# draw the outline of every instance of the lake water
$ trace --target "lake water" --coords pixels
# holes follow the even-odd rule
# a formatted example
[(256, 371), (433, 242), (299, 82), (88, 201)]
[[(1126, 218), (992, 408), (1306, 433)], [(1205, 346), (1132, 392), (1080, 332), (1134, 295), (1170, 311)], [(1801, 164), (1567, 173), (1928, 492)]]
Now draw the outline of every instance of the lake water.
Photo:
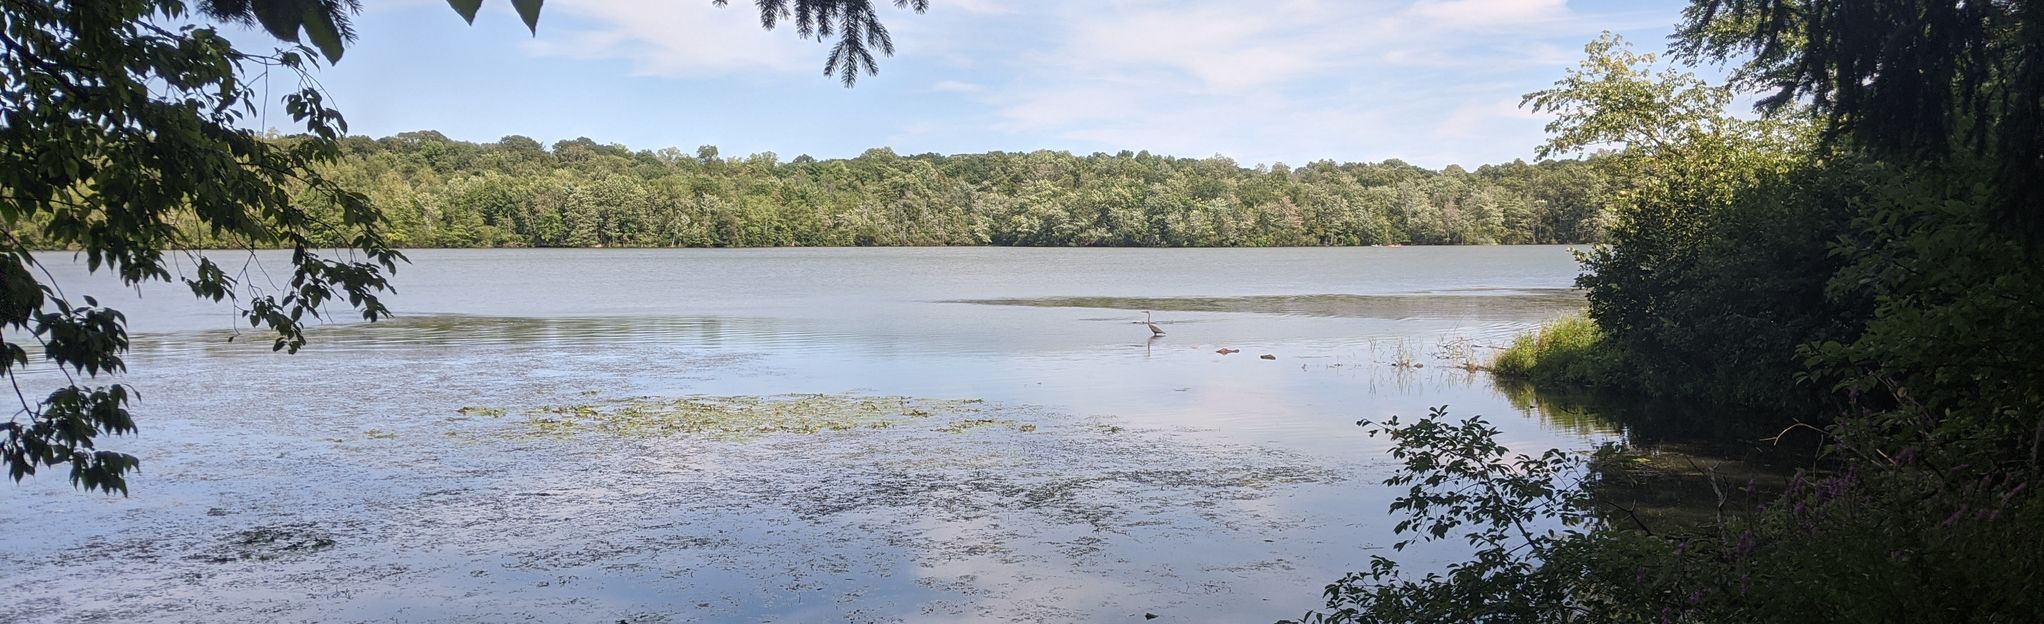
[[(128, 313), (138, 334), (125, 381), (140, 390), (141, 435), (106, 442), (144, 460), (129, 497), (78, 493), (56, 473), (29, 479), (0, 495), (0, 578), (28, 621), (876, 621), (1247, 621), (1289, 618), (1317, 605), (1323, 585), (1391, 550), (1385, 441), (1364, 436), (1357, 419), (1423, 415), (1430, 405), (1491, 418), (1514, 450), (1584, 449), (1613, 436), (1613, 428), (1512, 400), (1483, 373), (1459, 369), (1542, 322), (1581, 308), (1572, 257), (1564, 247), (1151, 250), (1101, 249), (458, 250), (414, 252), (395, 278), (394, 321), (321, 327), (301, 354), (273, 354), (260, 334), (237, 335), (230, 309), (193, 301), (180, 285), (125, 292), (58, 257), (45, 257), (69, 294), (93, 294)], [(677, 428), (677, 405), (715, 418)], [(1423, 547), (1404, 554), (1422, 562), (1453, 551)], [(281, 279), (283, 256), (259, 254), (260, 263)], [(1147, 310), (1168, 335), (1155, 338), (1141, 322)]]

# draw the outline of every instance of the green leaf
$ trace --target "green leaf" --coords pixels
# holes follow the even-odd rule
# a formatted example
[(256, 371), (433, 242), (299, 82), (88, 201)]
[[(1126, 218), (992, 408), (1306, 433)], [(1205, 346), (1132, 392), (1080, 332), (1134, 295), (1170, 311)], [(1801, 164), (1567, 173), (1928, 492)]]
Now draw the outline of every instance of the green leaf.
[(315, 3), (308, 6), (304, 14), (303, 27), (308, 38), (331, 63), (339, 62), (344, 51), (344, 41), (331, 15)]
[(518, 12), (521, 18), (535, 36), (543, 0), (512, 0), (512, 3)]
[(448, 4), (467, 22), (472, 25), (481, 6), (483, 0), (448, 0)]
[(268, 33), (281, 41), (299, 42), (298, 32), (307, 14), (316, 9), (317, 4), (298, 0), (280, 0), (267, 2), (255, 2), (250, 5), (250, 9), (258, 21)]

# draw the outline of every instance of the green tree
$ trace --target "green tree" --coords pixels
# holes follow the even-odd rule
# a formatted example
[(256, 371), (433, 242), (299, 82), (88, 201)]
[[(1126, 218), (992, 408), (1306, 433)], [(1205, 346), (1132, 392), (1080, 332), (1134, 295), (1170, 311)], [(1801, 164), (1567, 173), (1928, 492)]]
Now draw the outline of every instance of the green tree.
[[(307, 77), (314, 59), (304, 47), (260, 56), (239, 51), (211, 28), (157, 26), (187, 18), (187, 5), (171, 0), (5, 0), (0, 18), (0, 92), (8, 93), (0, 119), (0, 216), (8, 231), (0, 247), (0, 372), (13, 382), (32, 365), (60, 370), (70, 382), (39, 399), (22, 398), (14, 418), (1, 425), (0, 453), (16, 481), (45, 468), (68, 467), (72, 483), (87, 490), (127, 492), (126, 474), (140, 463), (133, 456), (96, 447), (101, 434), (136, 431), (126, 385), (93, 383), (103, 375), (124, 371), (128, 339), (123, 316), (86, 295), (70, 295), (54, 283), (16, 232), (33, 223), (44, 246), (75, 250), (93, 271), (107, 271), (127, 284), (179, 280), (201, 298), (232, 301), (252, 325), (273, 331), (275, 349), (294, 351), (304, 344), (303, 321), (321, 316), (328, 301), (343, 300), (370, 321), (388, 314), (377, 295), (402, 255), (392, 248), (381, 212), (361, 195), (323, 177), (318, 166), (336, 160), (345, 124)], [(243, 127), (259, 96), (241, 76), (252, 65), (301, 75), (300, 87), (282, 97), (286, 109), (308, 134), (289, 140), (271, 140)], [(195, 252), (188, 222), (209, 236), (248, 248), (290, 248), (291, 278), (278, 290)], [(343, 4), (308, 4), (308, 28), (321, 40), (346, 21)], [(267, 18), (261, 6), (205, 2), (200, 8), (221, 19)], [(317, 251), (321, 239), (340, 240), (360, 255), (333, 259)], [(171, 257), (188, 259), (188, 273), (172, 274)]]
[(1676, 40), (1678, 53), (1695, 61), (1741, 61), (1734, 76), (1743, 84), (1774, 91), (1759, 103), (1766, 110), (1781, 110), (1809, 102), (1824, 119), (1825, 134), (1878, 157), (1914, 162), (1941, 161), (1954, 156), (1975, 156), (1990, 173), (1976, 181), (1989, 189), (1997, 218), (2020, 227), (2034, 246), (2044, 237), (2044, 133), (2044, 27), (2044, 4), (2031, 0), (1960, 2), (1933, 0), (1718, 0), (1693, 2)]
[(1850, 182), (1815, 166), (1813, 127), (1789, 114), (1749, 121), (1728, 115), (1732, 92), (1674, 69), (1655, 72), (1656, 56), (1632, 51), (1620, 38), (1608, 35), (1587, 46), (1588, 58), (1554, 87), (1526, 97), (1533, 110), (1556, 114), (1542, 155), (1614, 146), (1621, 149), (1594, 162), (1609, 170), (1615, 219), (1602, 244), (1582, 256), (1586, 272), (1578, 284), (1589, 289), (1590, 316), (1633, 362), (1635, 376), (1624, 384), (1646, 392), (1769, 406), (1796, 397), (1797, 346), (1809, 340), (1848, 336), (1855, 306), (1826, 298), (1826, 282), (1841, 262), (1828, 253), (1823, 242), (1843, 234), (1848, 217), (1836, 187)]

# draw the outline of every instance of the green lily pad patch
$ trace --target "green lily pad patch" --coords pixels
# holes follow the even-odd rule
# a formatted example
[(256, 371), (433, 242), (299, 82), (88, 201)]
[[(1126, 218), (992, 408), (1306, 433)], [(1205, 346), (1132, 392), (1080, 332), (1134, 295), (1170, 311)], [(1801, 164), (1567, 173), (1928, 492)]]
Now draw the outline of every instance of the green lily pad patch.
[[(947, 400), (892, 396), (870, 396), (843, 394), (803, 394), (799, 395), (647, 397), (598, 402), (534, 407), (517, 412), (534, 435), (549, 436), (596, 434), (623, 437), (659, 437), (688, 435), (727, 439), (745, 439), (771, 434), (807, 434), (864, 429), (886, 429), (912, 426), (957, 434), (975, 428), (996, 427), (1024, 433), (1036, 431), (1034, 424), (982, 416), (987, 405), (981, 400)], [(462, 414), (503, 418), (513, 413), (505, 408), (469, 407), (461, 409)]]

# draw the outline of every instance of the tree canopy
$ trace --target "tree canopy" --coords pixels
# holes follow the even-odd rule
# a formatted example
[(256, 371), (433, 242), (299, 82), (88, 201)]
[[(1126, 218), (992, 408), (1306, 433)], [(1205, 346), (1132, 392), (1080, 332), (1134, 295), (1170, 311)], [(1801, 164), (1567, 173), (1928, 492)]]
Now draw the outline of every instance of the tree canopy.
[[(36, 401), (21, 395), (15, 418), (1, 425), (0, 455), (17, 481), (42, 467), (69, 466), (72, 483), (89, 490), (126, 491), (123, 475), (138, 464), (134, 456), (95, 448), (100, 433), (132, 433), (136, 425), (127, 408), (133, 392), (119, 384), (93, 385), (94, 378), (125, 369), (125, 317), (88, 296), (70, 296), (53, 282), (16, 231), (32, 222), (45, 243), (77, 251), (93, 271), (108, 271), (126, 283), (179, 280), (201, 298), (232, 301), (251, 324), (274, 331), (276, 349), (293, 350), (304, 344), (303, 323), (321, 316), (328, 301), (344, 300), (371, 321), (387, 314), (377, 295), (401, 256), (384, 236), (382, 213), (364, 198), (321, 175), (315, 165), (335, 159), (344, 123), (306, 76), (313, 61), (302, 48), (263, 56), (240, 52), (211, 28), (158, 26), (154, 22), (185, 17), (185, 6), (170, 0), (113, 0), (76, 3), (6, 0), (0, 18), (0, 91), (8, 94), (0, 118), (0, 214), (7, 236), (0, 240), (0, 281), (6, 288), (0, 307), (0, 373), (20, 389), (19, 375), (33, 362), (62, 372), (70, 382)], [(293, 271), (283, 286), (257, 280), (194, 252), (181, 220), (241, 248), (280, 247), (292, 250)], [(300, 85), (281, 99), (307, 136), (274, 142), (242, 127), (262, 95), (241, 78), (247, 66), (298, 74)], [(328, 255), (315, 238), (353, 251)]]
[(1915, 0), (1698, 0), (1689, 7), (1675, 41), (1677, 53), (1692, 60), (1737, 63), (1740, 85), (1773, 92), (1759, 104), (1774, 112), (1807, 103), (1825, 118), (1827, 134), (1882, 157), (1910, 160), (1939, 159), (1966, 151), (1994, 163), (1995, 175), (1989, 179), (2001, 218), (2024, 228), (2034, 244), (2044, 232), (2044, 3), (2036, 0), (1937, 1)]

